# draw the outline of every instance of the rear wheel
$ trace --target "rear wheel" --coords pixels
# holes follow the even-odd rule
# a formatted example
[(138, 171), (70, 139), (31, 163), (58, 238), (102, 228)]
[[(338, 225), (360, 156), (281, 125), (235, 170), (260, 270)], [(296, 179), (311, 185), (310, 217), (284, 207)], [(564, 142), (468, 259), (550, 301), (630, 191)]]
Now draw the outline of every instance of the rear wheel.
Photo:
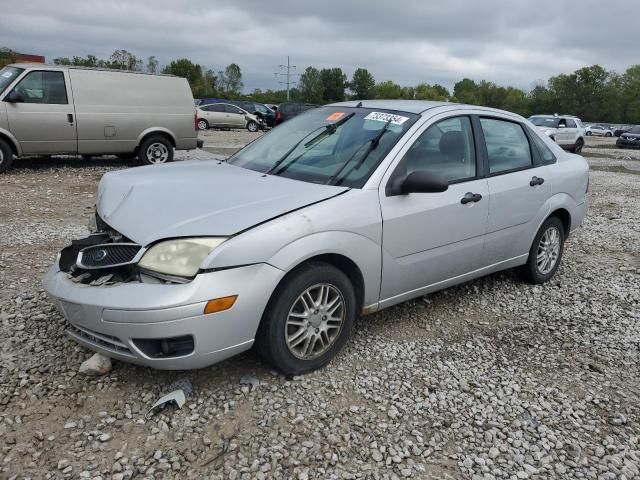
[(581, 153), (582, 150), (584, 146), (584, 142), (583, 139), (579, 138), (574, 145), (574, 146), (571, 150), (571, 152), (577, 154)]
[(171, 143), (166, 138), (159, 136), (153, 136), (146, 139), (141, 143), (138, 154), (140, 162), (144, 165), (164, 164), (172, 161), (174, 152)]
[(342, 348), (350, 335), (356, 315), (356, 297), (354, 289), (349, 279), (342, 271), (331, 265), (322, 262), (306, 264), (294, 271), (278, 286), (264, 314), (256, 336), (256, 346), (259, 354), (276, 368), (286, 374), (300, 374), (317, 369), (329, 362)]
[(553, 277), (559, 267), (562, 257), (564, 247), (565, 235), (564, 226), (558, 217), (553, 216), (547, 219), (540, 228), (535, 237), (529, 253), (528, 262), (517, 270), (518, 274), (525, 280), (531, 283), (538, 284), (546, 282)]
[(13, 162), (14, 158), (12, 149), (6, 141), (0, 139), (0, 173), (7, 171), (11, 166)]
[(247, 130), (251, 132), (256, 132), (259, 130), (259, 126), (257, 122), (253, 121), (249, 121), (247, 124)]
[(197, 123), (198, 129), (202, 131), (204, 130), (208, 130), (209, 129), (209, 125), (206, 119), (199, 119)]

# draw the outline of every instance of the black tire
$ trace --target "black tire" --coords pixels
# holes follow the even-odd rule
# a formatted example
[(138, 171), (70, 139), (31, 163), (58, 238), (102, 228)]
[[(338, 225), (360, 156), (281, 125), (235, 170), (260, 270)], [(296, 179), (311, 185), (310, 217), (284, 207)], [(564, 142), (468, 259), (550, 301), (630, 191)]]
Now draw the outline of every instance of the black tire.
[(199, 130), (202, 131), (208, 130), (210, 127), (207, 120), (203, 119), (198, 119), (197, 124)]
[(130, 153), (126, 153), (116, 154), (116, 157), (123, 160), (133, 160), (136, 158), (137, 154), (134, 152)]
[[(356, 315), (356, 296), (353, 286), (346, 274), (332, 265), (322, 262), (312, 262), (304, 265), (291, 272), (280, 284), (275, 290), (262, 318), (256, 337), (256, 350), (262, 358), (284, 374), (294, 375), (309, 372), (324, 366), (340, 351), (350, 336)], [(287, 344), (286, 338), (288, 327), (286, 323), (291, 310), (298, 301), (299, 297), (308, 289), (320, 284), (329, 285), (341, 294), (343, 301), (343, 319), (341, 328), (326, 350), (314, 358), (304, 359), (294, 355)], [(307, 332), (315, 329), (307, 322)]]
[(587, 136), (591, 136), (592, 134), (592, 132), (591, 131), (587, 131), (586, 134)]
[(613, 136), (611, 132), (608, 132), (604, 135), (607, 137), (611, 137)]
[(13, 152), (9, 144), (5, 140), (0, 139), (0, 173), (7, 172), (5, 171), (9, 170), (13, 162), (14, 158)]
[(584, 146), (584, 140), (581, 138), (579, 138), (576, 142), (571, 150), (572, 153), (576, 154), (580, 154)]
[(259, 129), (259, 125), (257, 122), (253, 121), (249, 121), (247, 124), (247, 130), (253, 133), (253, 132), (257, 132)]
[[(563, 224), (558, 217), (552, 216), (545, 221), (538, 231), (531, 246), (527, 263), (517, 269), (518, 275), (524, 280), (533, 284), (539, 284), (544, 283), (551, 279), (555, 274), (561, 263), (564, 247), (564, 243), (566, 235)], [(559, 250), (553, 267), (548, 271), (541, 271), (538, 265), (538, 256), (540, 252), (540, 245), (542, 237), (549, 229), (556, 229), (559, 240)]]
[[(165, 164), (173, 161), (174, 151), (172, 144), (165, 137), (159, 136), (152, 136), (145, 139), (140, 145), (138, 153), (138, 157), (140, 164), (145, 165)], [(154, 155), (156, 154), (149, 151), (159, 151), (162, 157)]]

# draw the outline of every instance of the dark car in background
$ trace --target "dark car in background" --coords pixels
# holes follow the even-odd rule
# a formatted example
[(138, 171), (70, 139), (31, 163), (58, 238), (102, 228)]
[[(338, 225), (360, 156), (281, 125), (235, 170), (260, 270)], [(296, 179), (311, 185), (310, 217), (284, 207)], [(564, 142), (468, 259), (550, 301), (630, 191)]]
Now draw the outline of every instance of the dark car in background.
[(213, 98), (201, 99), (199, 106), (215, 103), (222, 103), (235, 105), (258, 117), (267, 127), (274, 127), (276, 123), (276, 113), (264, 104), (256, 102), (244, 100), (230, 100)]
[(616, 142), (616, 145), (620, 148), (640, 148), (640, 126), (635, 126), (628, 131), (622, 134), (621, 135)]
[(305, 103), (291, 102), (287, 102), (279, 105), (278, 110), (276, 113), (276, 126), (308, 110), (318, 107), (320, 105)]
[(628, 132), (634, 127), (627, 126), (625, 127), (620, 127), (614, 130), (614, 133), (613, 133), (615, 137), (619, 137), (623, 134)]

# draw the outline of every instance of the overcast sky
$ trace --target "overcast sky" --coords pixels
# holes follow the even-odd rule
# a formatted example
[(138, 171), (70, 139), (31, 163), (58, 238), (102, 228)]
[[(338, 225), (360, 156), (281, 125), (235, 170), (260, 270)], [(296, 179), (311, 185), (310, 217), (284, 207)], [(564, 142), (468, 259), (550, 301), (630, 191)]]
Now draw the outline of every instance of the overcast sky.
[(29, 0), (8, 4), (0, 16), (0, 45), (25, 53), (45, 55), (50, 62), (54, 57), (92, 54), (105, 59), (116, 49), (126, 49), (143, 58), (154, 55), (164, 64), (175, 58), (187, 57), (217, 71), (233, 61), (241, 66), (246, 90), (281, 87), (273, 74), (289, 55), (299, 74), (310, 64), (317, 67), (340, 66), (349, 76), (357, 66), (369, 69), (378, 81), (392, 80), (402, 85), (413, 85), (421, 82), (440, 83), (450, 88), (461, 78), (485, 79), (526, 89), (549, 76), (597, 63), (622, 72), (632, 61), (638, 63), (638, 5), (634, 2), (611, 0), (398, 0), (394, 1), (362, 0), (148, 0), (113, 1), (105, 0)]

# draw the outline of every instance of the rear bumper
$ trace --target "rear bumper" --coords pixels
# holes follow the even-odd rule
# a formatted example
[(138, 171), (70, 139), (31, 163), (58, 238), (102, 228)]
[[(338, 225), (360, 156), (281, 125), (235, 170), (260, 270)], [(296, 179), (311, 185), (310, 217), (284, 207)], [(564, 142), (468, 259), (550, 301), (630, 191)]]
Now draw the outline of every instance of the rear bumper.
[[(174, 370), (201, 368), (218, 362), (250, 348), (265, 307), (275, 287), (285, 273), (265, 263), (216, 272), (199, 274), (192, 282), (180, 285), (133, 283), (126, 283), (98, 287), (74, 283), (56, 265), (51, 268), (45, 279), (44, 285), (49, 297), (69, 323), (68, 336), (88, 348), (116, 359), (160, 369)], [(192, 335), (194, 342), (193, 351), (185, 355), (166, 357), (150, 356), (141, 351), (140, 340), (153, 340), (168, 339)], [(232, 309), (204, 316), (203, 311), (208, 300), (231, 295), (239, 295)]]
[(585, 200), (583, 203), (579, 204), (571, 210), (570, 214), (571, 220), (571, 225), (570, 232), (574, 231), (578, 228), (582, 226), (585, 217), (588, 209), (588, 201), (585, 195)]

